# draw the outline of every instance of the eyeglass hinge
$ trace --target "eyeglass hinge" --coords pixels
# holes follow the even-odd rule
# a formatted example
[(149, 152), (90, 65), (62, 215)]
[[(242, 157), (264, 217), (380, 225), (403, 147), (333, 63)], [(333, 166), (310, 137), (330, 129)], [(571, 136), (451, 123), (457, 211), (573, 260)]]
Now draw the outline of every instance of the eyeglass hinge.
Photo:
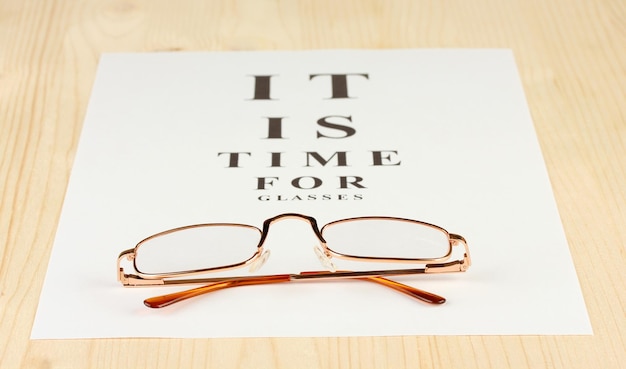
[(119, 279), (121, 283), (125, 286), (145, 286), (160, 285), (164, 285), (164, 281), (159, 279), (147, 279), (137, 275), (131, 274), (125, 274), (123, 268), (119, 268)]
[(436, 273), (457, 272), (462, 272), (466, 271), (468, 267), (464, 261), (456, 261), (439, 264), (430, 264), (426, 265), (425, 273)]

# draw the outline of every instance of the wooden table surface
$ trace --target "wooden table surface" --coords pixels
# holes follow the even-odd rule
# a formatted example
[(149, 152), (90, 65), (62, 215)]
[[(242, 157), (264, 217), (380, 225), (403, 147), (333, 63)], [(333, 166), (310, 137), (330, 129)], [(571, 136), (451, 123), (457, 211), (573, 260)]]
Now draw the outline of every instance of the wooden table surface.
[[(378, 0), (223, 0), (73, 0), (0, 0), (0, 368), (9, 368), (433, 368), (623, 368), (626, 364), (626, 59), (626, 2), (622, 0)], [(510, 48), (514, 51), (594, 331), (594, 336), (494, 336), (231, 339), (159, 339), (29, 340), (31, 329), (100, 53), (105, 52), (188, 50), (280, 50), (334, 48)]]

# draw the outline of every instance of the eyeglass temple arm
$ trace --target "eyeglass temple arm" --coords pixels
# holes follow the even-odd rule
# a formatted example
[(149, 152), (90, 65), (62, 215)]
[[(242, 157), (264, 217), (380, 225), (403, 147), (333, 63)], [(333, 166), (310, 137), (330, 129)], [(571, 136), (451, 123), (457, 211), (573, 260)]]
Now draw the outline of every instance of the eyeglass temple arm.
[[(150, 298), (143, 302), (147, 306), (156, 308), (164, 307), (183, 300), (222, 289), (247, 285), (279, 283), (302, 279), (335, 278), (349, 278), (362, 273), (341, 271), (339, 272), (303, 272), (299, 274), (289, 274), (270, 276), (248, 277), (242, 277), (213, 282), (204, 286), (171, 294)], [(378, 276), (367, 275), (363, 274), (356, 279), (377, 283), (428, 303), (441, 304), (445, 302), (445, 298), (438, 295)], [(118, 273), (118, 280), (125, 286), (143, 286), (173, 284), (182, 284), (189, 281), (180, 280), (166, 281), (162, 279), (147, 279), (134, 274), (126, 274), (121, 266), (122, 259), (134, 260), (134, 249), (128, 249), (119, 254), (117, 265)], [(423, 273), (424, 269), (414, 271)], [(398, 274), (404, 274), (408, 271), (402, 271)]]
[[(252, 277), (240, 277), (213, 283), (192, 289), (146, 299), (144, 303), (147, 307), (154, 308), (162, 308), (187, 299), (205, 294), (223, 289), (241, 286), (280, 283), (288, 282), (296, 280), (315, 279), (318, 277), (328, 277), (332, 278), (337, 272), (333, 273), (325, 272), (304, 272), (299, 274), (288, 274)], [(445, 298), (429, 292), (425, 291), (397, 282), (378, 276), (368, 276), (364, 277), (350, 278), (376, 283), (392, 289), (422, 301), (433, 304), (441, 304), (445, 302)], [(350, 272), (339, 272), (345, 273), (346, 277)]]

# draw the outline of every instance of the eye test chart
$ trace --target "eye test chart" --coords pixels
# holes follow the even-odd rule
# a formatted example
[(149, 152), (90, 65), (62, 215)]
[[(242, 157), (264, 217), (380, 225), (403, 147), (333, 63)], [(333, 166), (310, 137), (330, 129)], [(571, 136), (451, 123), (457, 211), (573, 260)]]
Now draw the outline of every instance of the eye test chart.
[[(413, 50), (337, 50), (236, 52), (113, 53), (101, 55), (32, 332), (32, 339), (63, 339), (129, 337), (179, 337), (183, 338), (438, 335), (592, 335), (592, 330), (512, 52), (499, 49), (421, 49)], [(434, 224), (466, 238), (473, 263), (466, 272), (401, 276), (390, 279), (446, 297), (445, 305), (427, 305), (378, 284), (357, 280), (295, 282), (230, 288), (199, 296), (162, 309), (147, 309), (142, 300), (195, 287), (191, 286), (123, 287), (116, 277), (117, 256), (148, 236), (176, 227), (207, 223), (236, 223), (261, 227), (264, 220), (283, 213), (298, 213), (316, 218), (318, 226), (347, 217), (384, 216), (414, 219)], [(317, 241), (309, 223), (287, 218), (271, 225), (264, 247), (272, 252), (256, 275), (324, 270), (313, 250)], [(231, 275), (252, 275), (247, 268), (230, 271)], [(387, 234), (379, 246), (394, 242), (394, 234)], [(131, 261), (123, 269), (131, 271)]]

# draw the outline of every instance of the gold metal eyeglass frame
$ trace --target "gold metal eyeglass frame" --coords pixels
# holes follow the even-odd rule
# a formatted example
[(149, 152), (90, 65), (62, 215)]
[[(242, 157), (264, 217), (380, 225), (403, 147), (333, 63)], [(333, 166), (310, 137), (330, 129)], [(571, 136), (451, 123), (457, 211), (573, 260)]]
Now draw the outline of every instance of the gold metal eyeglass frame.
[[(240, 286), (279, 283), (297, 281), (335, 279), (356, 279), (376, 283), (395, 290), (427, 303), (441, 304), (447, 301), (443, 297), (385, 278), (391, 276), (456, 272), (465, 272), (471, 264), (468, 244), (462, 236), (449, 233), (443, 228), (427, 223), (415, 220), (400, 218), (377, 216), (358, 217), (339, 220), (328, 223), (320, 229), (315, 218), (297, 213), (284, 213), (265, 220), (261, 230), (251, 225), (228, 223), (199, 224), (171, 229), (148, 237), (138, 243), (134, 248), (122, 251), (117, 258), (117, 277), (123, 286), (149, 286), (206, 284), (203, 286), (166, 295), (149, 298), (143, 302), (147, 307), (160, 308), (197, 296), (222, 289)], [(243, 262), (219, 267), (158, 274), (142, 273), (136, 265), (137, 251), (144, 242), (174, 232), (201, 227), (205, 227), (211, 225), (237, 226), (256, 229), (262, 234), (255, 254)], [(329, 248), (323, 236), (323, 228), (338, 223), (373, 219), (390, 220), (415, 223), (437, 229), (449, 236), (449, 250), (443, 257), (414, 259), (400, 258), (355, 256), (338, 253)], [(289, 218), (308, 221), (320, 243), (315, 252), (328, 271), (309, 271), (291, 274), (211, 278), (186, 278), (198, 275), (250, 266), (252, 270), (258, 269), (269, 255), (263, 247), (272, 223)], [(420, 268), (360, 271), (335, 270), (331, 257), (356, 261), (409, 263), (414, 264), (425, 264)], [(462, 246), (464, 250), (463, 259), (450, 261), (453, 247)], [(122, 263), (125, 259), (133, 262), (134, 274), (125, 273)]]

